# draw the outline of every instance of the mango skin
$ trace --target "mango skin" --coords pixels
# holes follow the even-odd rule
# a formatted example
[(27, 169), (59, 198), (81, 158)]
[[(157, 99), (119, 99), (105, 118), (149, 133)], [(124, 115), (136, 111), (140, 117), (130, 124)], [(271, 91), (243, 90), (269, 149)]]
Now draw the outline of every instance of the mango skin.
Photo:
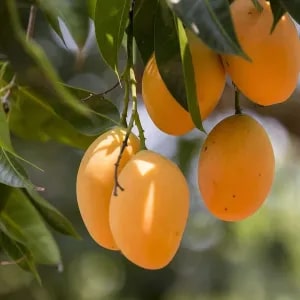
[[(109, 225), (109, 209), (110, 199), (114, 185), (114, 180), (115, 164), (119, 155), (121, 146), (126, 134), (126, 130), (119, 127), (116, 127), (99, 136), (89, 147), (86, 151), (81, 161), (77, 175), (76, 186), (77, 201), (81, 216), (86, 228), (93, 239), (101, 246), (107, 249), (114, 250), (118, 250), (111, 232)], [(138, 138), (135, 135), (131, 134), (128, 141), (128, 146), (126, 147), (119, 165), (119, 173), (132, 156), (138, 151), (140, 146)]]
[(141, 267), (147, 269), (160, 269), (166, 266), (174, 257), (179, 247), (185, 228), (188, 216), (189, 208), (189, 190), (185, 178), (178, 167), (174, 163), (162, 156), (154, 152), (147, 150), (143, 150), (136, 154), (126, 165), (120, 174), (119, 181), (125, 190), (116, 196), (112, 195), (110, 209), (110, 225), (115, 241), (121, 252), (128, 260)]

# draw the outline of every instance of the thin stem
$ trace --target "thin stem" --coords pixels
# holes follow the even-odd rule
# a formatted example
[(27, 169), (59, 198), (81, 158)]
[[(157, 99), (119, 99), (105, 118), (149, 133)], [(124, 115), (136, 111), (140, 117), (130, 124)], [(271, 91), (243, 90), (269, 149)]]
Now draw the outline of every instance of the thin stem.
[(13, 265), (21, 263), (26, 257), (27, 256), (24, 256), (14, 261), (0, 261), (0, 265), (2, 266), (9, 265)]
[(124, 104), (121, 116), (121, 122), (122, 126), (126, 127), (128, 126), (127, 122), (127, 118), (129, 103), (130, 99), (129, 94), (129, 85), (127, 81), (126, 80), (125, 88), (125, 92), (123, 104)]
[(117, 81), (113, 86), (103, 92), (99, 93), (90, 93), (90, 95), (86, 97), (81, 99), (81, 101), (86, 101), (95, 96), (100, 96), (98, 97), (104, 96), (115, 89), (119, 86), (120, 86), (120, 81)]
[(234, 84), (235, 96), (235, 114), (237, 115), (242, 114), (242, 111), (240, 105), (240, 93), (237, 87)]
[[(124, 189), (120, 184), (118, 180), (118, 174), (120, 162), (122, 158), (123, 153), (128, 144), (128, 140), (133, 128), (135, 122), (139, 124), (139, 134), (141, 138), (142, 148), (145, 148), (145, 140), (141, 123), (138, 116), (137, 105), (136, 81), (134, 69), (133, 52), (133, 19), (135, 0), (133, 0), (131, 9), (129, 15), (129, 24), (127, 30), (127, 64), (126, 69), (124, 74), (127, 94), (130, 90), (132, 103), (131, 116), (129, 122), (124, 140), (120, 149), (120, 152), (116, 163), (115, 164), (115, 173), (114, 175), (115, 185), (113, 193), (117, 196), (118, 187), (122, 192)], [(125, 120), (127, 119), (127, 114), (129, 99), (125, 93), (124, 105), (124, 109), (122, 115), (122, 119)]]
[(32, 38), (33, 36), (35, 24), (37, 11), (37, 7), (35, 5), (31, 5), (29, 18), (27, 28), (26, 36), (28, 40)]
[[(127, 129), (126, 134), (121, 146), (119, 155), (115, 164), (115, 168), (114, 177), (115, 184), (113, 193), (116, 197), (118, 188), (122, 191), (124, 191), (124, 189), (120, 184), (118, 180), (119, 167), (122, 157), (123, 153), (128, 145), (128, 140), (130, 136), (132, 129), (134, 125), (135, 116), (137, 113), (137, 103), (136, 99), (133, 98), (132, 101), (132, 107), (131, 116)], [(128, 84), (128, 81), (125, 83)]]

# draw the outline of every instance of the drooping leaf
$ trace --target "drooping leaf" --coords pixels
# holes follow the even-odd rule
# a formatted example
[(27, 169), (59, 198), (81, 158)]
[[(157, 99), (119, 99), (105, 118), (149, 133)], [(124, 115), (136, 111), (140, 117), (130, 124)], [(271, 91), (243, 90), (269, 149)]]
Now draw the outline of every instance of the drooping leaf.
[(273, 21), (271, 29), (271, 32), (273, 32), (276, 27), (277, 24), (281, 18), (284, 14), (285, 13), (285, 9), (283, 7), (280, 2), (280, 0), (272, 0), (270, 3), (273, 16)]
[(89, 135), (98, 135), (102, 133), (112, 127), (119, 125), (120, 121), (120, 113), (117, 107), (109, 100), (105, 98), (102, 95), (92, 94), (88, 91), (83, 89), (67, 85), (64, 85), (72, 95), (81, 101), (88, 108), (92, 115), (95, 119), (95, 123), (94, 127), (89, 128)]
[(26, 194), (33, 204), (43, 217), (46, 222), (55, 230), (65, 235), (68, 235), (76, 238), (80, 238), (79, 234), (76, 231), (69, 220), (65, 217), (39, 194), (35, 190), (31, 189), (26, 190), (28, 191), (24, 190), (25, 195)]
[(244, 52), (239, 43), (234, 28), (230, 12), (228, 0), (216, 0), (212, 1), (208, 0), (182, 0), (178, 1), (172, 0), (167, 0), (176, 13), (186, 26), (192, 30), (210, 47), (216, 51), (222, 53), (236, 54), (245, 58), (248, 58), (246, 53)]
[(194, 71), (191, 54), (188, 44), (188, 40), (187, 37), (186, 32), (181, 21), (177, 18), (176, 18), (180, 49), (181, 58), (183, 71), (185, 88), (187, 100), (188, 108), (195, 126), (202, 131), (204, 130), (201, 117), (199, 104), (197, 95), (196, 84), (194, 75)]
[(134, 23), (134, 35), (136, 43), (144, 63), (145, 64), (147, 63), (154, 51), (154, 27), (156, 7), (159, 0), (136, 0), (135, 6)]
[[(86, 0), (75, 0), (77, 1), (69, 0), (50, 0), (52, 1), (44, 0), (35, 0), (37, 4), (50, 18), (50, 20), (57, 20), (59, 16), (64, 22), (69, 30), (74, 40), (80, 49), (84, 48), (89, 31), (89, 24), (88, 5)], [(55, 26), (54, 28), (58, 29), (60, 27)]]
[(7, 235), (3, 232), (0, 231), (0, 245), (1, 247), (8, 256), (20, 267), (26, 271), (30, 271), (34, 276), (41, 285), (41, 279), (36, 268), (32, 255), (28, 248), (27, 248), (22, 244), (14, 240)]
[(6, 115), (5, 115), (2, 104), (0, 104), (0, 146), (8, 150), (11, 150), (12, 152), (12, 147), (10, 137), (9, 129)]
[(1, 183), (14, 187), (33, 187), (33, 186), (30, 182), (26, 173), (24, 169), (16, 157), (11, 153), (6, 150), (2, 147), (0, 147), (0, 183)]
[(97, 0), (87, 0), (89, 15), (93, 20), (95, 16), (95, 12)]
[(104, 0), (97, 0), (95, 12), (95, 29), (96, 37), (99, 49), (102, 56), (107, 65), (111, 67), (114, 72), (119, 76), (118, 63), (118, 55), (122, 42), (127, 22), (131, 4), (131, 0), (112, 0), (108, 1)]
[(300, 24), (300, 1), (298, 0), (279, 0), (283, 8), (295, 19), (298, 24)]
[(36, 95), (55, 110), (55, 112), (69, 122), (79, 131), (84, 134), (90, 134), (90, 130), (95, 131), (99, 123), (99, 120), (96, 114), (92, 114), (92, 111), (85, 106), (71, 95), (63, 86), (58, 83), (59, 79), (41, 48), (32, 41), (27, 41), (24, 33), (20, 25), (16, 8), (15, 0), (5, 0), (0, 2), (0, 26), (7, 28), (0, 31), (0, 48), (8, 57), (15, 71), (17, 72), (19, 83), (29, 86)]
[(20, 189), (13, 189), (9, 196), (5, 206), (0, 213), (0, 220), (5, 229), (5, 233), (15, 240), (25, 245), (29, 249), (33, 256), (34, 262), (42, 264), (56, 264), (60, 263), (61, 259), (58, 247), (51, 234), (45, 225), (41, 217), (30, 201)]
[(156, 11), (155, 24), (155, 45), (154, 43), (156, 61), (160, 74), (168, 89), (173, 96), (180, 105), (187, 110), (188, 110), (184, 81), (184, 76), (181, 61), (180, 46), (179, 44), (177, 28), (174, 14), (172, 12), (164, 1), (160, 1)]
[[(95, 138), (88, 136), (82, 134), (78, 131), (68, 122), (58, 115), (50, 106), (38, 99), (35, 95), (31, 94), (29, 89), (24, 88), (20, 88), (15, 92), (13, 94), (9, 115), (9, 126), (11, 131), (16, 135), (22, 138), (41, 141), (45, 142), (49, 140), (54, 140), (67, 145), (78, 148), (85, 149)], [(31, 118), (27, 118), (30, 114)]]

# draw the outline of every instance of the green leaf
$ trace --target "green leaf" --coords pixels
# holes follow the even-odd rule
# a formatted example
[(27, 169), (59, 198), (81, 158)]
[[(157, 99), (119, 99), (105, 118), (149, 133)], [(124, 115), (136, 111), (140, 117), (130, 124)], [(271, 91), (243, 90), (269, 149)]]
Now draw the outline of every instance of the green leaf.
[(48, 202), (39, 194), (34, 190), (29, 188), (26, 192), (24, 189), (24, 192), (28, 197), (44, 219), (53, 229), (65, 235), (68, 235), (78, 239), (80, 238), (79, 234), (76, 232), (70, 221)]
[(222, 53), (236, 54), (245, 58), (249, 59), (239, 44), (234, 28), (230, 12), (228, 0), (216, 0), (212, 1), (208, 0), (184, 0), (178, 1), (168, 0), (168, 1), (176, 13), (185, 25), (192, 30), (210, 47), (216, 51)]
[(61, 117), (48, 105), (41, 100), (37, 99), (35, 95), (31, 94), (30, 90), (25, 88), (20, 88), (14, 92), (11, 99), (11, 103), (8, 121), (10, 129), (14, 134), (22, 138), (44, 142), (52, 140), (74, 147), (84, 149), (88, 147), (95, 138), (87, 136), (79, 132), (68, 122)]
[(28, 179), (28, 177), (24, 169), (15, 156), (11, 153), (7, 151), (2, 147), (0, 147), (0, 183), (1, 183), (14, 187), (33, 187), (33, 186)]
[(298, 0), (280, 0), (280, 2), (283, 8), (295, 19), (298, 24), (300, 24), (300, 1)]
[(6, 115), (3, 109), (3, 107), (1, 103), (0, 106), (0, 146), (6, 148), (4, 149), (11, 150), (12, 152), (12, 147), (10, 137), (9, 129)]
[(134, 23), (134, 35), (136, 43), (144, 63), (146, 65), (154, 51), (154, 27), (156, 7), (159, 0), (136, 0), (135, 6)]
[(0, 231), (0, 245), (1, 247), (8, 256), (20, 267), (26, 271), (30, 271), (35, 277), (37, 281), (41, 284), (41, 280), (36, 268), (32, 255), (28, 248), (27, 248), (22, 244), (18, 242), (11, 238), (3, 232)]
[(155, 31), (155, 57), (159, 72), (167, 88), (179, 104), (188, 111), (188, 107), (184, 82), (184, 76), (182, 67), (179, 41), (178, 39), (177, 26), (174, 15), (165, 2), (166, 1), (160, 1), (156, 12), (154, 33)]
[(180, 51), (183, 70), (185, 88), (188, 106), (188, 109), (191, 115), (193, 121), (195, 125), (199, 130), (204, 131), (201, 118), (200, 109), (198, 101), (194, 71), (192, 59), (190, 49), (189, 49), (187, 36), (185, 30), (181, 21), (177, 17), (177, 27), (179, 39)]
[(88, 5), (86, 0), (75, 0), (77, 1), (69, 0), (35, 0), (40, 8), (44, 11), (46, 15), (51, 16), (51, 20), (58, 19), (59, 16), (63, 20), (70, 32), (73, 38), (80, 49), (84, 48), (89, 31), (89, 24)]
[(87, 0), (88, 8), (89, 15), (93, 20), (95, 16), (95, 12), (97, 0)]
[(102, 56), (107, 65), (112, 68), (119, 78), (118, 63), (118, 56), (119, 50), (121, 46), (128, 18), (131, 5), (131, 0), (97, 0), (96, 8), (95, 13), (95, 29), (96, 37), (99, 49)]
[(19, 83), (29, 86), (36, 95), (55, 110), (56, 113), (68, 121), (78, 130), (84, 134), (89, 134), (90, 128), (94, 132), (98, 122), (97, 116), (91, 114), (91, 110), (89, 109), (72, 96), (63, 86), (58, 83), (59, 79), (41, 48), (32, 41), (28, 42), (20, 24), (15, 3), (15, 0), (5, 0), (0, 2), (0, 26), (5, 26), (6, 30), (0, 30), (0, 48), (8, 57), (15, 71), (17, 72)]
[(23, 244), (30, 250), (36, 263), (45, 264), (60, 264), (61, 259), (58, 247), (51, 234), (45, 225), (41, 217), (30, 201), (20, 189), (13, 189), (9, 196), (9, 197), (4, 208), (0, 214), (0, 219), (10, 237)]
[(117, 107), (109, 100), (105, 98), (100, 94), (94, 94), (89, 91), (79, 88), (67, 85), (64, 85), (72, 95), (78, 99), (80, 99), (82, 103), (84, 103), (91, 113), (94, 119), (94, 126), (89, 128), (87, 132), (91, 135), (98, 135), (108, 130), (108, 129), (120, 124), (120, 113)]

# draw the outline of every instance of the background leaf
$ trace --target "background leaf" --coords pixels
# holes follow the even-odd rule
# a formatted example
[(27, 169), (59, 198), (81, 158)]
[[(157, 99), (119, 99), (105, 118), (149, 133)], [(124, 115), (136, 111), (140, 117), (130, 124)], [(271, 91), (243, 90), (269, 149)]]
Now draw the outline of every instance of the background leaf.
[(227, 53), (239, 55), (247, 59), (247, 57), (240, 45), (236, 36), (230, 12), (228, 0), (216, 0), (212, 1), (208, 0), (185, 0), (177, 1), (167, 0), (176, 13), (186, 26), (196, 33), (207, 45), (216, 51), (222, 53)]
[(19, 265), (24, 270), (32, 272), (39, 283), (41, 283), (41, 280), (37, 270), (31, 253), (28, 248), (27, 248), (22, 244), (14, 240), (7, 235), (3, 232), (0, 231), (0, 245), (1, 247), (7, 255)]
[(15, 4), (15, 0), (0, 1), (0, 26), (7, 26), (7, 30), (0, 30), (0, 48), (8, 57), (15, 71), (17, 72), (19, 83), (24, 84), (31, 87), (32, 91), (41, 99), (55, 110), (57, 114), (61, 116), (72, 124), (76, 129), (85, 134), (89, 134), (90, 128), (94, 132), (97, 127), (98, 118), (95, 114), (91, 116), (91, 110), (89, 109), (71, 95), (63, 86), (58, 83), (59, 79), (56, 74), (41, 48), (32, 41), (28, 42), (20, 25)]
[(115, 73), (119, 76), (118, 65), (118, 55), (122, 42), (127, 22), (131, 4), (131, 0), (98, 0), (96, 5), (95, 16), (95, 30), (98, 46), (101, 54), (107, 65), (111, 67)]
[[(57, 20), (59, 16), (66, 25), (80, 50), (84, 47), (89, 31), (89, 24), (88, 5), (86, 0), (75, 0), (77, 1), (69, 0), (50, 0), (52, 1), (44, 0), (35, 0), (38, 6), (44, 11), (46, 15), (50, 16), (50, 20)], [(55, 21), (56, 26), (54, 28), (58, 29), (57, 26), (58, 25)]]
[[(44, 142), (52, 140), (74, 147), (84, 149), (95, 139), (89, 136), (84, 135), (75, 129), (71, 124), (61, 117), (48, 105), (41, 100), (37, 99), (36, 95), (31, 94), (29, 89), (19, 88), (13, 95), (11, 99), (11, 105), (8, 119), (10, 130), (16, 135), (22, 138)], [(28, 116), (32, 116), (29, 119)]]
[(10, 237), (25, 245), (31, 252), (36, 263), (47, 264), (58, 264), (61, 260), (59, 250), (49, 230), (48, 230), (39, 214), (29, 200), (21, 190), (17, 189), (13, 189), (10, 194), (5, 206), (0, 214), (1, 223), (5, 226), (6, 231)]
[(77, 233), (69, 220), (65, 217), (55, 208), (39, 194), (35, 190), (31, 189), (26, 190), (23, 191), (30, 200), (35, 207), (40, 213), (43, 217), (46, 222), (54, 229), (58, 232), (62, 233), (63, 234), (71, 236), (75, 238), (80, 238), (79, 234)]

